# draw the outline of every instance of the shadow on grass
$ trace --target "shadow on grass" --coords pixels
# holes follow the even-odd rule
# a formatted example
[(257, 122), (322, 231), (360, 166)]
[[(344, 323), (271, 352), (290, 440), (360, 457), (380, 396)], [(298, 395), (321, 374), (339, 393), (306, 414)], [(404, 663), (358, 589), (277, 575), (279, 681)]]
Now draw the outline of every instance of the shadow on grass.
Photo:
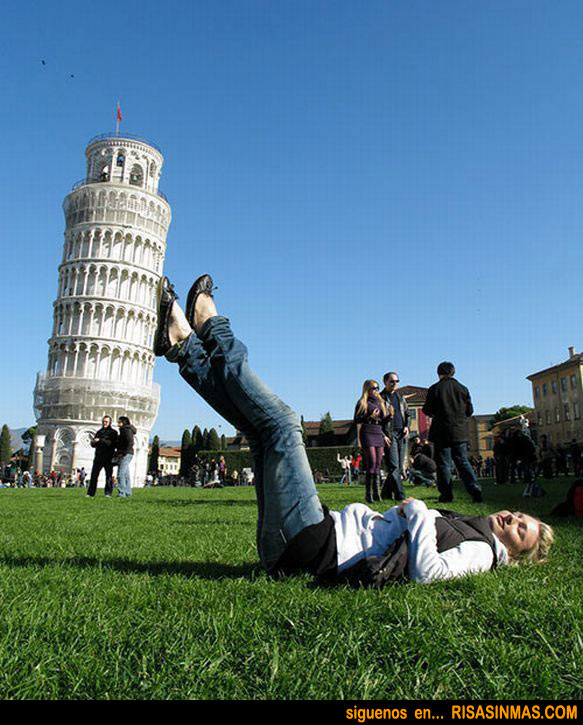
[(140, 505), (147, 505), (177, 507), (204, 506), (209, 506), (215, 508), (221, 506), (257, 507), (256, 500), (248, 501), (243, 501), (234, 499), (218, 500), (214, 499), (212, 500), (157, 500), (153, 501), (149, 500), (145, 501), (139, 501)]
[(28, 568), (32, 566), (43, 567), (60, 566), (75, 567), (81, 569), (87, 569), (110, 570), (122, 573), (129, 573), (148, 574), (152, 576), (177, 575), (187, 578), (197, 578), (211, 580), (234, 579), (244, 579), (253, 580), (264, 571), (259, 565), (246, 564), (242, 565), (232, 565), (209, 562), (140, 562), (123, 559), (108, 559), (104, 560), (88, 557), (74, 557), (63, 559), (53, 559), (46, 557), (11, 557), (5, 556), (0, 558), (0, 566)]

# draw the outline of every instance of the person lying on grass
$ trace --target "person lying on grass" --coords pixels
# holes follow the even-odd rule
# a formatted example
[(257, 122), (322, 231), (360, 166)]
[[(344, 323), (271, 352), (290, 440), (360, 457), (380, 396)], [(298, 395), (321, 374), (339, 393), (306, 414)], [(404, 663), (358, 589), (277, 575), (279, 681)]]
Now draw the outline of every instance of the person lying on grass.
[(166, 277), (161, 280), (158, 290), (158, 324), (154, 344), (154, 353), (178, 364), (180, 375), (209, 405), (247, 438), (253, 455), (258, 512), (257, 541), (259, 556), (264, 567), (272, 575), (306, 572), (325, 578), (339, 577), (365, 557), (382, 556), (399, 537), (408, 532), (407, 573), (409, 580), (428, 582), (489, 570), (499, 565), (522, 561), (539, 562), (545, 559), (553, 539), (552, 528), (532, 517), (518, 512), (501, 511), (486, 517), (461, 517), (428, 509), (422, 501), (409, 498), (384, 513), (378, 513), (364, 504), (354, 503), (337, 512), (327, 510), (320, 502), (306, 453), (298, 416), (271, 391), (248, 366), (247, 347), (234, 337), (228, 318), (218, 315), (213, 296), (213, 281), (208, 274), (196, 279), (189, 292), (185, 312), (177, 305), (174, 289)]

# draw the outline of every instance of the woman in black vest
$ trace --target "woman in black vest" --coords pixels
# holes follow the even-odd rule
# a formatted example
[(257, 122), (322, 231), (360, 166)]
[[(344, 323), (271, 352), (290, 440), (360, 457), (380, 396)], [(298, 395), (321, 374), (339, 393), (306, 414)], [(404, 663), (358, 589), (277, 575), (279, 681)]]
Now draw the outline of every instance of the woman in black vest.
[(423, 502), (409, 499), (381, 514), (362, 504), (351, 504), (340, 512), (330, 512), (320, 503), (302, 439), (302, 430), (298, 416), (265, 386), (248, 365), (246, 347), (234, 337), (228, 319), (218, 315), (212, 296), (213, 282), (207, 274), (195, 281), (188, 295), (185, 315), (176, 302), (177, 297), (167, 278), (163, 278), (158, 291), (159, 307), (154, 352), (179, 365), (180, 374), (212, 407), (247, 438), (254, 460), (255, 486), (258, 508), (257, 542), (260, 559), (270, 574), (306, 571), (320, 576), (337, 577), (366, 557), (382, 556), (390, 546), (408, 532), (408, 576), (415, 581), (427, 582), (490, 569), (494, 566), (522, 559), (544, 561), (553, 537), (550, 527), (525, 514), (502, 511), (487, 517), (459, 517), (427, 509)]

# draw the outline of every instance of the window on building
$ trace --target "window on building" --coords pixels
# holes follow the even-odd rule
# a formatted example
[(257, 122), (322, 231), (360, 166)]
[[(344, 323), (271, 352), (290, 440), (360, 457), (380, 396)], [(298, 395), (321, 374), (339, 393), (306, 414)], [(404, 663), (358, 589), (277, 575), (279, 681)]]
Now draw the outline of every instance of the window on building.
[(580, 409), (579, 404), (576, 400), (573, 405), (573, 411), (575, 420), (579, 420), (581, 416), (580, 415)]
[(548, 408), (545, 412), (545, 421), (547, 425), (550, 425), (551, 423), (551, 412)]
[(554, 414), (555, 412), (555, 421), (556, 423), (560, 422), (560, 410), (558, 406), (555, 408)]
[(139, 186), (143, 186), (144, 176), (142, 167), (138, 164), (133, 164), (130, 174), (130, 178), (129, 183), (133, 185)]
[(537, 423), (539, 426), (542, 425), (542, 415), (539, 411), (537, 414)]
[(562, 377), (561, 380), (561, 390), (562, 392), (566, 392), (567, 390), (567, 379), (566, 377)]
[(409, 408), (409, 414), (410, 420), (417, 420), (417, 410), (413, 408)]
[(569, 421), (571, 419), (570, 414), (570, 403), (565, 403), (563, 409), (564, 407), (564, 419), (565, 421)]
[(117, 156), (116, 163), (117, 167), (123, 167), (125, 162), (125, 157), (123, 153), (119, 152)]
[(490, 451), (493, 450), (494, 442), (493, 436), (488, 436), (486, 439), (486, 449)]
[(539, 399), (540, 397), (540, 386), (536, 385), (534, 389), (534, 395), (535, 399)]
[(545, 383), (543, 383), (542, 388), (543, 396), (544, 398), (547, 394), (547, 384)]
[(571, 389), (575, 390), (577, 386), (576, 379), (576, 375), (574, 374), (573, 373), (570, 377), (570, 378)]
[(556, 379), (551, 382), (552, 393), (555, 394), (557, 394), (557, 389), (558, 391)]

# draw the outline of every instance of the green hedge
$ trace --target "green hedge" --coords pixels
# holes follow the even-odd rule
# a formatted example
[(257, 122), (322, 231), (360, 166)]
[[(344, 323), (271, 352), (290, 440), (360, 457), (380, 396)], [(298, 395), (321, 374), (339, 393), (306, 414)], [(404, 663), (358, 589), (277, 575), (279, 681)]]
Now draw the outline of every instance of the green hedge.
[[(343, 472), (337, 460), (337, 454), (339, 453), (341, 457), (350, 456), (355, 448), (348, 446), (336, 446), (334, 447), (315, 447), (306, 449), (309, 462), (313, 471), (319, 470), (323, 473), (327, 468), (331, 475), (340, 477)], [(236, 469), (239, 473), (245, 467), (253, 467), (252, 456), (250, 450), (242, 450), (222, 451), (200, 451), (198, 454), (199, 458), (209, 460), (214, 459), (218, 461), (219, 457), (223, 454), (229, 474)]]

